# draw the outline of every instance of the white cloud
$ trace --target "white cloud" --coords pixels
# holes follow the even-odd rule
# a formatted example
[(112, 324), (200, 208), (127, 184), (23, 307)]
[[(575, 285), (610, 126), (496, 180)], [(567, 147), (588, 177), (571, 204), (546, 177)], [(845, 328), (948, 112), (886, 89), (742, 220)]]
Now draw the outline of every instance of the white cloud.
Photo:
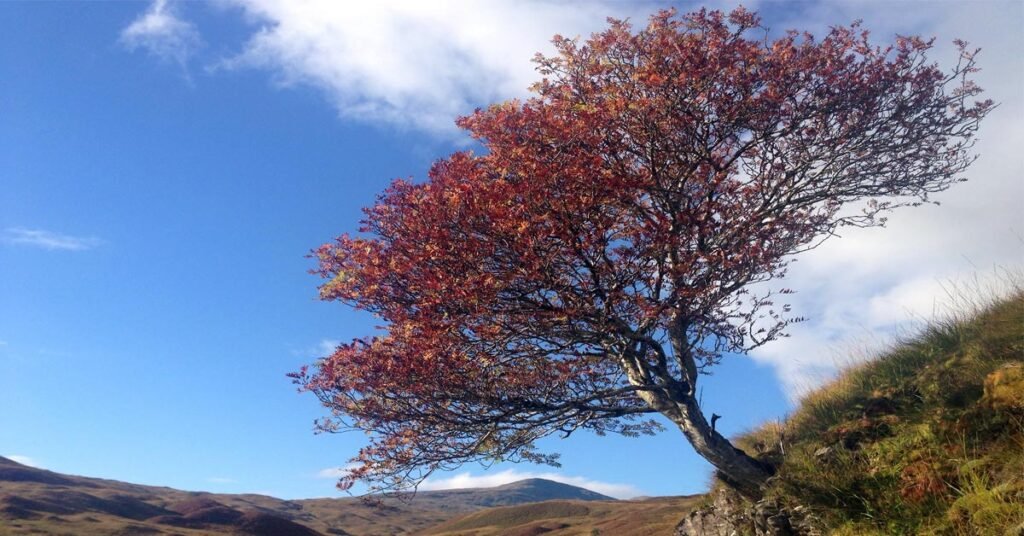
[[(607, 27), (606, 17), (628, 18), (642, 26), (650, 13), (667, 5), (654, 1), (620, 2), (614, 0), (574, 1), (513, 0), (420, 2), (413, 0), (366, 2), (337, 2), (329, 0), (227, 0), (219, 4), (235, 6), (249, 24), (256, 27), (239, 52), (215, 63), (212, 70), (253, 68), (268, 71), (279, 87), (307, 86), (319, 89), (343, 117), (452, 136), (456, 133), (454, 118), (491, 103), (528, 95), (527, 87), (538, 80), (532, 60), (536, 52), (553, 53), (550, 41), (555, 34), (586, 37)], [(143, 46), (160, 56), (183, 63), (202, 43), (194, 26), (174, 15), (166, 0), (156, 0), (149, 10), (123, 32), (122, 40), (132, 46)], [(737, 0), (711, 0), (705, 5), (727, 9), (741, 3)]]
[(141, 15), (121, 32), (121, 43), (131, 50), (141, 48), (164, 61), (176, 63), (184, 69), (189, 59), (202, 44), (199, 33), (193, 25), (177, 16), (173, 7), (168, 0), (155, 0), (147, 11)]
[(5, 457), (20, 464), (36, 468), (41, 468), (41, 465), (32, 458), (27, 456), (19, 455), (7, 455), (3, 457)]
[(784, 285), (799, 291), (791, 300), (795, 313), (811, 319), (791, 329), (791, 336), (756, 351), (754, 358), (774, 365), (783, 385), (793, 396), (833, 376), (838, 367), (867, 358), (893, 341), (892, 334), (905, 333), (924, 320), (972, 305), (958, 302), (957, 295), (965, 293), (979, 302), (1001, 291), (999, 268), (1013, 270), (1024, 263), (1024, 214), (1019, 210), (1024, 197), (1024, 161), (1019, 154), (1024, 138), (1024, 62), (1017, 53), (1024, 44), (1018, 26), (1024, 15), (1024, 5), (1016, 2), (946, 3), (916, 3), (913, 10), (891, 10), (891, 6), (870, 2), (810, 4), (782, 26), (821, 30), (829, 25), (861, 18), (877, 40), (889, 39), (895, 33), (937, 36), (934, 58), (947, 67), (955, 62), (954, 38), (962, 38), (981, 48), (977, 81), (986, 91), (985, 96), (1001, 104), (982, 124), (976, 152), (981, 158), (966, 172), (970, 180), (934, 197), (943, 204), (909, 209), (893, 214), (886, 229), (846, 230), (843, 236), (799, 257)]
[(225, 477), (209, 477), (206, 482), (217, 484), (225, 484), (236, 483), (237, 481), (236, 479)]
[(351, 2), (275, 0), (231, 0), (260, 28), (249, 40), (241, 53), (223, 63), (230, 68), (254, 67), (271, 71), (282, 86), (307, 85), (321, 89), (342, 116), (447, 134), (455, 132), (454, 118), (496, 101), (527, 95), (527, 87), (538, 79), (531, 60), (537, 51), (550, 52), (550, 39), (556, 34), (585, 36), (604, 27), (606, 16), (633, 16), (643, 21), (649, 11), (644, 3), (503, 1), (477, 2), (466, 0), (443, 2)]
[(622, 499), (642, 496), (641, 491), (633, 485), (604, 482), (577, 476), (568, 476), (557, 473), (520, 471), (513, 469), (509, 469), (498, 472), (475, 475), (466, 472), (447, 478), (440, 479), (428, 478), (418, 488), (423, 491), (451, 489), (480, 488), (494, 487), (526, 479), (538, 478), (550, 480), (587, 489), (599, 493), (613, 497)]
[(326, 479), (340, 479), (348, 476), (349, 472), (358, 465), (353, 464), (349, 464), (342, 467), (334, 467), (322, 469), (316, 473), (316, 477)]
[(101, 240), (95, 237), (79, 237), (61, 234), (41, 229), (29, 229), (16, 227), (5, 229), (1, 239), (5, 243), (31, 246), (51, 250), (81, 251), (91, 249), (101, 244)]

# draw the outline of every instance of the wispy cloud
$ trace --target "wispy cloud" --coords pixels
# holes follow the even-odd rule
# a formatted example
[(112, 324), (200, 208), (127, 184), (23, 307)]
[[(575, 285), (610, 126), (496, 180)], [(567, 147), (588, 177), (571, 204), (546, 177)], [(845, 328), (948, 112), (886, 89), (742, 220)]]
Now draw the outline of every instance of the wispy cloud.
[(35, 247), (51, 250), (80, 251), (91, 249), (103, 243), (97, 237), (82, 237), (67, 235), (41, 229), (31, 229), (15, 227), (5, 229), (1, 238), (5, 243)]
[(473, 475), (467, 472), (458, 474), (449, 478), (437, 479), (429, 478), (420, 485), (419, 490), (433, 490), (475, 488), (482, 488), (498, 486), (526, 479), (537, 478), (550, 480), (583, 488), (616, 498), (624, 499), (643, 495), (639, 489), (630, 484), (610, 483), (577, 476), (568, 476), (557, 473), (520, 471), (515, 469), (509, 469), (498, 472)]
[(32, 458), (27, 456), (21, 455), (5, 455), (5, 457), (18, 463), (28, 466), (37, 468), (41, 468), (41, 465)]
[(334, 467), (322, 469), (315, 474), (316, 478), (329, 479), (341, 479), (348, 475), (350, 471), (356, 467), (353, 463), (342, 467)]
[(317, 347), (317, 357), (329, 356), (334, 353), (337, 348), (341, 343), (339, 340), (329, 339), (324, 339), (320, 341)]
[(184, 70), (190, 58), (202, 45), (202, 40), (195, 26), (179, 17), (168, 0), (155, 0), (148, 10), (123, 29), (120, 37), (121, 43), (130, 50), (143, 49), (164, 61), (176, 63)]
[(236, 483), (237, 481), (236, 479), (225, 477), (210, 477), (206, 479), (208, 483), (219, 484), (225, 484)]

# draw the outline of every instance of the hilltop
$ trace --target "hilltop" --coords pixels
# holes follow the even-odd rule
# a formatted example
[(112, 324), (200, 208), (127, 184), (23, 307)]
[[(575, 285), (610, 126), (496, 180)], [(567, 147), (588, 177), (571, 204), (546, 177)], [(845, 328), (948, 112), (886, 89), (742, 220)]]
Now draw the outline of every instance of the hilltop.
[(1024, 291), (1010, 297), (968, 315), (931, 324), (918, 335), (895, 346), (877, 359), (846, 370), (838, 379), (806, 396), (793, 414), (782, 422), (770, 423), (737, 439), (739, 446), (778, 467), (764, 499), (752, 505), (718, 484), (706, 500), (706, 505), (683, 520), (678, 535), (716, 534), (737, 531), (742, 534), (820, 533), (850, 535), (934, 534), (939, 535), (1024, 535)]

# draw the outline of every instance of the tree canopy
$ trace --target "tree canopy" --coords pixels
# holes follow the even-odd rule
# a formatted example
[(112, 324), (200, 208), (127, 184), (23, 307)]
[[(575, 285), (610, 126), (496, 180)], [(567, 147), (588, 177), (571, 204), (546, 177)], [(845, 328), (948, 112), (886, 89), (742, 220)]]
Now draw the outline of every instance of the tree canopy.
[(648, 434), (660, 429), (651, 414), (664, 414), (736, 488), (753, 496), (773, 469), (736, 449), (706, 422), (696, 397), (699, 375), (728, 354), (743, 354), (782, 335), (794, 319), (764, 283), (782, 277), (793, 255), (816, 246), (844, 226), (880, 226), (889, 210), (919, 204), (963, 178), (978, 124), (994, 104), (974, 99), (982, 91), (971, 81), (976, 53), (959, 41), (960, 62), (946, 72), (926, 59), (933, 41), (900, 36), (892, 46), (873, 46), (859, 24), (833, 28), (822, 40), (793, 30), (771, 41), (756, 15), (741, 8), (728, 13), (704, 10), (684, 15), (662, 10), (639, 32), (622, 20), (584, 41), (556, 37), (557, 56), (536, 58), (542, 80), (533, 86), (534, 98), (492, 105), (457, 121), (485, 150), (459, 152), (435, 162), (425, 182), (396, 180), (368, 210), (358, 236), (344, 235), (316, 250), (322, 297), (377, 314), (383, 324), (378, 335), (353, 340), (294, 376), (301, 387), (316, 394), (331, 413), (317, 425), (324, 431), (355, 429), (369, 432), (369, 443), (354, 460), (358, 465), (341, 486), (363, 478), (382, 490), (406, 490), (434, 471), (473, 461), (506, 460), (557, 464), (557, 456), (535, 449), (538, 438), (585, 429), (599, 433)]

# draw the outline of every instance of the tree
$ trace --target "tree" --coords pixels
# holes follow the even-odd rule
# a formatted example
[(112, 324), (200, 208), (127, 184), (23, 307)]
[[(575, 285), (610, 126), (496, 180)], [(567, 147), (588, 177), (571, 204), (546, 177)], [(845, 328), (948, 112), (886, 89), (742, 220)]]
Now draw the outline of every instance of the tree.
[(530, 101), (495, 104), (458, 121), (487, 151), (459, 152), (434, 164), (425, 183), (396, 180), (367, 212), (359, 237), (344, 235), (314, 251), (324, 283), (319, 296), (375, 313), (384, 323), (379, 334), (340, 345), (333, 354), (293, 375), (300, 387), (316, 394), (332, 415), (317, 424), (322, 431), (364, 430), (371, 441), (354, 460), (358, 465), (340, 487), (362, 478), (379, 490), (407, 490), (434, 471), (471, 461), (508, 460), (557, 464), (557, 455), (538, 452), (535, 441), (550, 434), (568, 435), (580, 429), (633, 436), (659, 430), (651, 414), (665, 415), (727, 483), (754, 497), (774, 468), (740, 451), (708, 424), (696, 397), (699, 376), (728, 355), (745, 353), (783, 335), (793, 317), (764, 283), (782, 277), (793, 254), (813, 248), (845, 226), (878, 226), (890, 210), (923, 203), (961, 179), (979, 122), (993, 107), (992, 101), (975, 102), (975, 53), (959, 42), (960, 62), (946, 74), (925, 58), (933, 42), (904, 36), (886, 49), (870, 45), (859, 25), (833, 28), (823, 40), (792, 31), (771, 42), (755, 14), (739, 8), (729, 13), (701, 11), (681, 16), (663, 10), (635, 34), (627, 22), (610, 20), (610, 28), (582, 43), (556, 36), (557, 56), (536, 58), (542, 78)]

